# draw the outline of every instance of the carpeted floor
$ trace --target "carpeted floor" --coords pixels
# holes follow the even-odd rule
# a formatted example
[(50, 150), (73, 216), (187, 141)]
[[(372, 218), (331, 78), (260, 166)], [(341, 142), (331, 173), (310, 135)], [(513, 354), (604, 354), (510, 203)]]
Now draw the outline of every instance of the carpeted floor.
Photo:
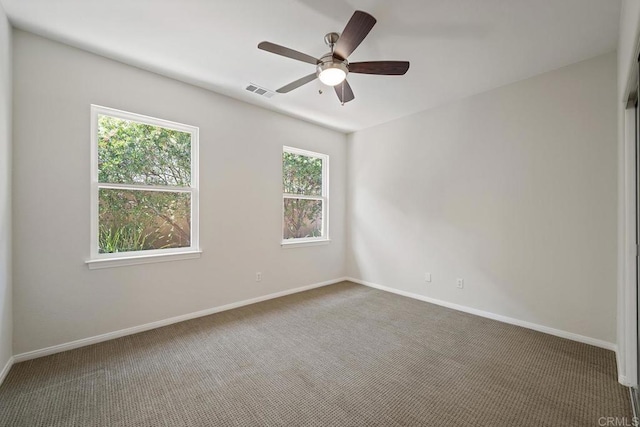
[(0, 390), (0, 426), (463, 426), (600, 426), (604, 417), (625, 417), (630, 424), (632, 416), (627, 389), (617, 383), (613, 352), (459, 312), (346, 282), (313, 290), (14, 365)]

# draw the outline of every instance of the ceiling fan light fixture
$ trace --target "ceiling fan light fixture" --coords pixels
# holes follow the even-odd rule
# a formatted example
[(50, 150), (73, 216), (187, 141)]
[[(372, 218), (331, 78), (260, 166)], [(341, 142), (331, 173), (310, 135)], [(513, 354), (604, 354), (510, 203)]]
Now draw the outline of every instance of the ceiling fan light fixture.
[(344, 81), (348, 73), (348, 69), (344, 63), (329, 62), (318, 65), (317, 72), (318, 77), (323, 84), (330, 86), (336, 86)]
[(330, 51), (318, 59), (298, 51), (266, 41), (260, 42), (257, 47), (262, 50), (286, 57), (315, 65), (316, 71), (277, 89), (276, 93), (287, 93), (306, 84), (318, 78), (324, 84), (333, 87), (342, 105), (355, 99), (352, 89), (346, 78), (349, 73), (380, 75), (404, 75), (409, 68), (409, 61), (371, 61), (350, 63), (347, 59), (366, 37), (377, 22), (375, 18), (366, 12), (356, 10), (341, 34), (332, 32), (325, 35), (324, 42), (330, 47)]

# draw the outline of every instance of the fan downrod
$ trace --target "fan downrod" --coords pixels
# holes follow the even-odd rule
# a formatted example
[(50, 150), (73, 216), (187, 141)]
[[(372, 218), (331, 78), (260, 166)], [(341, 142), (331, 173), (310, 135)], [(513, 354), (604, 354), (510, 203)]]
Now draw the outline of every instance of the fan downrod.
[(338, 33), (334, 32), (329, 32), (331, 33), (327, 33), (324, 37), (324, 41), (331, 49), (333, 53), (333, 48), (335, 44), (338, 40), (340, 36)]

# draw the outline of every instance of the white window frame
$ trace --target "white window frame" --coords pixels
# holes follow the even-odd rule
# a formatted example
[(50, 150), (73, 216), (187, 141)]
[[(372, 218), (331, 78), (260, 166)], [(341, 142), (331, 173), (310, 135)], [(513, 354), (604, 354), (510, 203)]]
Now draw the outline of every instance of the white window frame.
[(322, 213), (322, 236), (309, 238), (300, 238), (284, 239), (284, 235), (282, 235), (281, 247), (285, 248), (289, 248), (322, 244), (327, 244), (330, 242), (329, 233), (329, 155), (288, 146), (283, 146), (283, 154), (288, 153), (310, 157), (318, 158), (322, 160), (322, 194), (319, 196), (312, 196), (296, 194), (283, 193), (282, 208), (282, 223), (281, 230), (284, 230), (284, 213), (285, 215), (284, 202), (287, 199), (321, 200), (323, 208)]
[[(196, 258), (200, 257), (201, 251), (199, 247), (199, 205), (198, 174), (199, 128), (192, 126), (97, 105), (91, 104), (91, 204), (90, 213), (91, 217), (90, 258), (86, 263), (90, 269), (124, 266), (128, 265)], [(189, 187), (156, 186), (150, 185), (107, 183), (98, 183), (98, 119), (99, 115), (103, 115), (183, 132), (191, 133), (191, 182)], [(191, 238), (189, 247), (160, 249), (112, 253), (99, 253), (98, 241), (99, 223), (99, 189), (118, 189), (191, 193)]]

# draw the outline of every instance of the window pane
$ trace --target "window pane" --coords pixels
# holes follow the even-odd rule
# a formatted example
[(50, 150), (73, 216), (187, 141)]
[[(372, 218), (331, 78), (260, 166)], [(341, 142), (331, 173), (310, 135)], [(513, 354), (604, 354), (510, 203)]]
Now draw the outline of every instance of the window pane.
[(98, 182), (111, 183), (161, 185), (180, 186), (189, 186), (191, 181), (191, 134), (155, 126), (103, 115), (98, 115)]
[(284, 219), (283, 238), (288, 239), (301, 238), (322, 237), (322, 214), (323, 212), (321, 200), (294, 199), (284, 198)]
[(319, 196), (322, 195), (322, 159), (319, 158), (283, 152), (283, 192), (290, 194), (315, 195)]
[(190, 193), (185, 193), (112, 189), (99, 189), (99, 253), (108, 253), (158, 249), (190, 247), (190, 220), (191, 206)]

